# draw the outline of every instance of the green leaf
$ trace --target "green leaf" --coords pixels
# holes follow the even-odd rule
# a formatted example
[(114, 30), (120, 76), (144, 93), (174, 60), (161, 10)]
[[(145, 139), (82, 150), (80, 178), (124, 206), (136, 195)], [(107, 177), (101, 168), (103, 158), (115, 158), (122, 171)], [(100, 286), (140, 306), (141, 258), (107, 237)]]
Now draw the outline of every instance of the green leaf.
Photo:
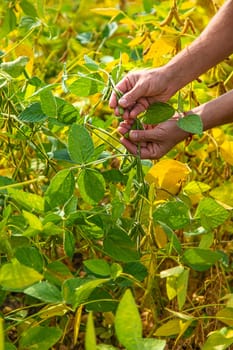
[(88, 301), (88, 298), (95, 288), (99, 286), (108, 281), (109, 281), (109, 279), (105, 279), (101, 278), (103, 279), (97, 279), (91, 280), (81, 285), (77, 288), (76, 287), (75, 296), (75, 300), (74, 305), (75, 303), (75, 308), (84, 303)]
[(154, 0), (143, 0), (143, 5), (145, 12), (151, 12), (152, 8), (153, 10)]
[(72, 160), (77, 163), (79, 164), (83, 164), (91, 158), (94, 152), (94, 145), (91, 137), (89, 133), (84, 126), (76, 124), (73, 124), (71, 128), (70, 129), (68, 137), (68, 151)]
[(35, 17), (39, 17), (38, 16), (37, 12), (33, 4), (26, 0), (21, 0), (20, 2), (20, 6), (25, 14), (29, 16)]
[(203, 124), (201, 119), (199, 115), (194, 114), (190, 114), (190, 115), (185, 116), (177, 121), (177, 125), (182, 129), (187, 132), (194, 134), (199, 134), (199, 135), (203, 133)]
[(17, 350), (17, 349), (13, 344), (6, 342), (5, 342), (4, 346), (5, 344), (5, 348), (2, 349), (6, 350)]
[(56, 100), (51, 90), (49, 89), (42, 89), (40, 93), (41, 108), (44, 114), (49, 117), (53, 117), (57, 116), (57, 107)]
[(97, 275), (102, 276), (110, 276), (111, 272), (109, 264), (104, 260), (98, 259), (92, 259), (84, 261), (84, 266), (91, 272)]
[(97, 346), (97, 350), (119, 350), (119, 349), (111, 345), (103, 344), (98, 344)]
[(118, 261), (127, 262), (138, 260), (140, 256), (135, 243), (131, 240), (127, 233), (120, 228), (116, 226), (112, 228), (111, 228), (108, 233), (103, 243), (104, 252), (108, 255), (112, 257), (114, 259)]
[(221, 202), (231, 207), (233, 207), (233, 184), (230, 180), (230, 182), (225, 182), (219, 186), (215, 188), (214, 188), (210, 191), (210, 195), (216, 199), (216, 200)]
[(62, 298), (61, 293), (57, 287), (53, 285), (46, 281), (42, 281), (26, 289), (24, 289), (24, 293), (40, 300), (47, 303), (60, 303), (63, 301)]
[(80, 193), (83, 199), (88, 203), (92, 205), (94, 205), (100, 201), (103, 197), (105, 193), (105, 182), (103, 177), (101, 173), (94, 169), (87, 168), (82, 170), (78, 178), (78, 184)]
[(225, 307), (217, 312), (216, 317), (218, 320), (227, 325), (231, 327), (233, 327), (233, 308), (231, 307)]
[(173, 229), (177, 229), (182, 228), (188, 224), (190, 223), (189, 209), (185, 203), (180, 201), (170, 201), (163, 204), (161, 205), (156, 208), (153, 214), (153, 218), (155, 222), (159, 222), (158, 221), (166, 223), (167, 225)]
[(171, 118), (175, 112), (174, 108), (170, 105), (166, 103), (161, 102), (157, 102), (153, 104), (148, 108), (148, 110), (143, 114), (142, 118), (142, 122), (145, 124), (157, 124), (165, 121)]
[(74, 234), (70, 231), (65, 229), (63, 237), (63, 242), (64, 250), (66, 254), (69, 258), (72, 258), (74, 254), (75, 250), (75, 241)]
[(225, 222), (229, 216), (229, 214), (227, 210), (221, 205), (211, 198), (203, 198), (199, 203), (195, 215), (195, 219), (200, 219), (201, 221), (202, 226), (207, 229), (212, 229), (217, 227)]
[(2, 18), (3, 20), (2, 25), (1, 23), (0, 39), (4, 38), (7, 34), (15, 28), (17, 23), (17, 19), (15, 14), (12, 8), (8, 7)]
[(3, 320), (1, 316), (0, 319), (0, 349), (3, 349), (4, 350), (4, 333)]
[(2, 70), (13, 77), (14, 78), (15, 78), (22, 74), (25, 68), (27, 63), (28, 63), (29, 59), (27, 56), (19, 56), (18, 58), (13, 61), (8, 62), (4, 62), (0, 64), (0, 69)]
[(19, 117), (18, 117), (20, 121), (31, 123), (40, 123), (46, 120), (48, 117), (43, 111), (40, 103), (38, 102), (34, 102), (27, 107), (20, 113)]
[(41, 273), (43, 272), (43, 268), (44, 264), (43, 258), (38, 249), (34, 247), (28, 247), (22, 246), (24, 247), (18, 247), (15, 252), (15, 256), (20, 263), (33, 269)]
[(70, 92), (80, 97), (87, 97), (102, 91), (104, 89), (105, 85), (105, 84), (101, 76), (97, 73), (93, 73), (83, 76), (81, 76), (69, 86), (69, 88)]
[(139, 345), (139, 341), (142, 337), (142, 324), (139, 312), (136, 304), (129, 288), (124, 294), (119, 304), (116, 312), (115, 321), (115, 328), (117, 337), (120, 343), (128, 350), (132, 350), (141, 349)]
[(206, 271), (218, 261), (222, 258), (222, 254), (219, 252), (208, 249), (194, 248), (189, 248), (191, 249), (187, 249), (184, 253), (183, 258), (184, 263), (185, 263), (193, 269), (197, 271)]
[(177, 296), (179, 309), (180, 311), (183, 307), (185, 303), (187, 295), (188, 282), (189, 278), (189, 270), (185, 269), (177, 278)]
[(49, 327), (35, 326), (36, 327), (31, 327), (26, 330), (22, 335), (19, 342), (20, 346), (20, 349), (24, 349), (31, 350), (38, 349), (49, 350), (53, 345), (57, 343), (62, 335), (62, 330), (58, 328), (53, 327)]
[(140, 347), (139, 345), (140, 350), (164, 350), (166, 345), (166, 341), (164, 340), (157, 339), (153, 338), (144, 338), (146, 339), (141, 339), (139, 343)]
[(0, 285), (6, 290), (19, 290), (24, 289), (29, 286), (43, 279), (43, 275), (33, 269), (21, 264), (15, 259), (13, 259), (11, 263), (7, 263), (1, 267), (0, 272)]
[(27, 192), (10, 188), (8, 189), (8, 193), (10, 196), (12, 198), (21, 206), (31, 211), (35, 211), (41, 213), (43, 213), (44, 209), (44, 198), (38, 195), (33, 193)]
[(202, 346), (202, 350), (223, 350), (230, 349), (230, 347), (233, 343), (233, 338), (232, 329), (230, 328), (222, 328), (222, 329), (212, 332), (211, 333), (208, 338), (203, 347)]
[(71, 170), (69, 169), (64, 169), (60, 171), (52, 178), (52, 179), (45, 193), (45, 206), (46, 210), (54, 209), (58, 207), (64, 206), (67, 201), (72, 197), (75, 187), (75, 182), (73, 174)]
[(96, 350), (96, 340), (94, 324), (92, 313), (91, 311), (88, 316), (88, 317), (85, 335), (85, 350)]

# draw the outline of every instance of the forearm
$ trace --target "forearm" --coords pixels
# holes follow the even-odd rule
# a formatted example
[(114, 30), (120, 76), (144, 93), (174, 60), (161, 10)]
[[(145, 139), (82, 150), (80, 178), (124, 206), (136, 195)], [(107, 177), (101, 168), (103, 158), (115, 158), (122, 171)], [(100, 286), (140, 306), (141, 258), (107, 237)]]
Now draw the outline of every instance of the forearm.
[(205, 29), (196, 40), (173, 58), (166, 66), (168, 73), (169, 71), (172, 86), (175, 92), (223, 60), (233, 52), (233, 0), (228, 0), (220, 9), (216, 15), (214, 16)]
[(191, 111), (188, 113), (195, 113), (201, 116), (203, 124), (203, 129), (206, 130), (222, 125), (227, 124), (233, 122), (233, 90), (230, 91), (211, 101), (199, 106), (195, 108)]

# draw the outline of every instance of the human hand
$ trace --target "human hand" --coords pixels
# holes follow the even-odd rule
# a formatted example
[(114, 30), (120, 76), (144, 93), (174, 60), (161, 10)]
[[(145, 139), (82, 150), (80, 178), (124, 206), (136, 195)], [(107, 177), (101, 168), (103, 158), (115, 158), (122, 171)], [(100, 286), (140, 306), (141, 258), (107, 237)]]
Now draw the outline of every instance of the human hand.
[[(189, 133), (186, 132), (178, 127), (176, 115), (174, 117), (166, 121), (155, 126), (149, 125), (144, 125), (144, 130), (131, 130), (133, 120), (131, 119), (121, 122), (118, 128), (118, 130), (123, 136), (120, 141), (126, 148), (130, 153), (134, 155), (138, 155), (138, 151), (141, 150), (139, 155), (141, 159), (159, 159), (173, 148), (177, 144), (183, 140), (189, 137)], [(128, 133), (128, 137), (123, 137)]]
[(135, 119), (137, 115), (143, 112), (152, 104), (159, 101), (164, 102), (168, 101), (171, 96), (176, 92), (176, 88), (172, 86), (172, 81), (170, 81), (169, 69), (165, 66), (154, 69), (146, 69), (129, 73), (115, 86), (117, 90), (123, 94), (121, 98), (118, 97), (116, 92), (114, 90), (110, 98), (109, 106), (114, 109), (115, 113), (117, 116), (121, 115), (119, 108), (121, 106), (124, 110), (122, 116), (125, 120), (130, 119)]

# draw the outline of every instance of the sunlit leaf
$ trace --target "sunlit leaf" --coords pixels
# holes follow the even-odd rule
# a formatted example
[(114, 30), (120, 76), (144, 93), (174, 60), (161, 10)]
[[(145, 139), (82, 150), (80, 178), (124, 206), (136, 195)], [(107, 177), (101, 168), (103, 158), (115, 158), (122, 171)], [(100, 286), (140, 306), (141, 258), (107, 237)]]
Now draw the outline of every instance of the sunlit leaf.
[(27, 63), (28, 63), (29, 59), (27, 56), (21, 56), (14, 60), (15, 61), (4, 62), (0, 64), (0, 69), (15, 78), (22, 74), (25, 68)]
[(14, 259), (9, 263), (7, 263), (1, 267), (0, 272), (0, 285), (5, 289), (10, 290), (14, 290), (23, 289), (43, 279), (43, 275), (41, 274), (37, 271), (31, 268), (19, 263), (18, 260)]
[(222, 309), (217, 312), (216, 317), (218, 320), (231, 327), (233, 327), (233, 308), (229, 307), (227, 307)]
[(110, 279), (105, 279), (101, 278), (103, 279), (96, 279), (88, 281), (85, 283), (76, 288), (75, 295), (75, 303), (74, 301), (75, 307), (76, 307), (84, 303), (88, 300), (88, 298), (95, 288), (107, 282)]
[(207, 340), (204, 345), (203, 344), (202, 350), (223, 350), (230, 349), (230, 347), (233, 343), (233, 336), (232, 329), (230, 328), (223, 328), (221, 329), (210, 333)]
[(183, 184), (187, 178), (190, 172), (189, 167), (185, 164), (181, 162), (171, 159), (165, 159), (159, 161), (154, 165), (150, 169), (145, 176), (145, 180), (150, 183), (155, 183), (156, 187), (161, 190), (160, 195), (165, 195), (168, 193), (175, 195), (179, 192)]
[(85, 350), (96, 350), (96, 340), (94, 324), (92, 313), (91, 311), (88, 316), (86, 328), (85, 341)]
[(176, 229), (184, 227), (188, 224), (190, 223), (190, 219), (189, 210), (187, 206), (184, 202), (178, 201), (170, 201), (157, 207), (153, 213), (153, 218), (155, 222), (163, 222), (173, 229)]
[(228, 211), (221, 205), (211, 198), (203, 198), (199, 203), (195, 214), (195, 218), (201, 220), (201, 224), (207, 229), (211, 229), (217, 227), (226, 221), (229, 215)]
[(233, 141), (230, 141), (226, 140), (219, 146), (221, 155), (225, 161), (231, 165), (233, 165)]
[(142, 324), (139, 312), (131, 292), (128, 288), (123, 296), (118, 306), (115, 318), (115, 328), (117, 336), (121, 344), (129, 350), (134, 350), (138, 348), (138, 340), (142, 338)]
[(20, 339), (20, 348), (24, 349), (31, 350), (38, 348), (45, 350), (49, 350), (54, 344), (58, 342), (58, 341), (62, 335), (62, 330), (56, 327), (48, 327), (36, 326), (28, 329), (23, 333), (21, 338)]
[(26, 192), (22, 190), (18, 190), (11, 188), (9, 188), (8, 191), (9, 195), (20, 205), (24, 208), (25, 208), (32, 211), (33, 210), (37, 212), (43, 212), (44, 210), (44, 198), (34, 193)]
[(230, 207), (231, 208), (233, 208), (233, 183), (231, 182), (225, 182), (219, 186), (212, 189), (211, 188), (210, 195), (213, 197), (218, 201)]
[(143, 123), (148, 124), (157, 124), (167, 120), (171, 118), (175, 112), (174, 108), (170, 105), (166, 103), (159, 102), (155, 102), (157, 103), (152, 104), (143, 115), (142, 120)]

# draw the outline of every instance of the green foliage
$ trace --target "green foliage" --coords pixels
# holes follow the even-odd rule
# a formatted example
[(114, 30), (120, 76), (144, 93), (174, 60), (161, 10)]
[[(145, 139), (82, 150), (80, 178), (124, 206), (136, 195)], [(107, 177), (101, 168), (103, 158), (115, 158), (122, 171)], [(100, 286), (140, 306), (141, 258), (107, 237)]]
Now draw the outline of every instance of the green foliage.
[[(124, 74), (132, 69), (162, 65), (197, 36), (215, 12), (215, 6), (212, 2), (188, 1), (175, 1), (171, 9), (171, 1), (100, 1), (97, 8), (96, 1), (63, 2), (22, 0), (1, 2), (0, 103), (1, 117), (0, 208), (0, 348), (7, 350), (78, 348), (89, 350), (112, 350), (125, 349), (156, 350), (181, 348), (226, 349), (232, 345), (232, 224), (232, 127), (217, 128), (203, 133), (200, 117), (189, 115), (177, 119), (178, 126), (190, 133), (196, 134), (191, 143), (181, 143), (155, 164), (129, 155), (120, 143), (116, 129), (120, 121), (108, 106), (109, 97), (116, 84)], [(175, 112), (179, 115), (231, 88), (232, 57), (198, 79), (185, 87), (166, 103), (155, 103), (140, 117), (143, 123), (156, 124), (170, 118)], [(141, 128), (143, 124), (138, 120), (132, 127)]]

